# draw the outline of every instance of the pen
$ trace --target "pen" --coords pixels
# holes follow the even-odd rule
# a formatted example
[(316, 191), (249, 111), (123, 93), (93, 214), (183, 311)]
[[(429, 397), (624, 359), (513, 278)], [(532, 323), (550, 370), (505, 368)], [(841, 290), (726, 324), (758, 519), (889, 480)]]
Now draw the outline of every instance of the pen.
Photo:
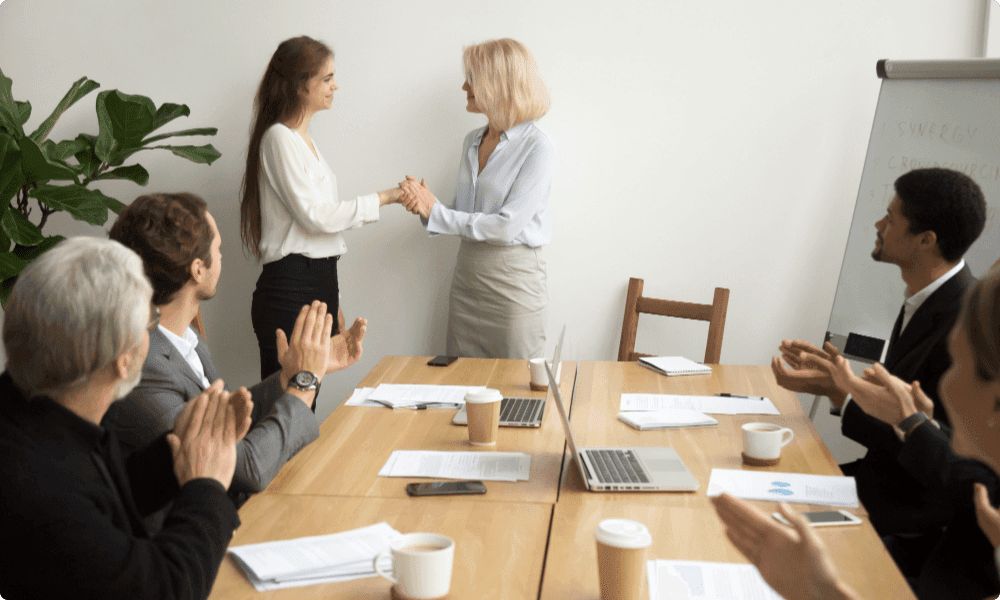
[(746, 399), (763, 400), (763, 397), (742, 395), (727, 393), (717, 393), (716, 396), (719, 397), (724, 397)]

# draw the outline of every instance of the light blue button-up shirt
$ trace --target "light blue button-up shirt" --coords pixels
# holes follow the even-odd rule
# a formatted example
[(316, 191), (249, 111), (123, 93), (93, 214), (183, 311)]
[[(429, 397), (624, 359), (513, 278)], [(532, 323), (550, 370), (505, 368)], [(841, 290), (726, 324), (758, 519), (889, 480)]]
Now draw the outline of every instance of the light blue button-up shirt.
[(498, 245), (522, 244), (532, 248), (547, 245), (551, 240), (551, 226), (549, 202), (554, 164), (554, 146), (550, 138), (529, 120), (501, 133), (500, 140), (480, 174), (478, 152), (486, 127), (471, 131), (465, 138), (461, 164), (458, 172), (455, 202), (450, 208), (439, 202), (434, 205), (427, 223), (429, 233), (458, 235), (466, 239)]

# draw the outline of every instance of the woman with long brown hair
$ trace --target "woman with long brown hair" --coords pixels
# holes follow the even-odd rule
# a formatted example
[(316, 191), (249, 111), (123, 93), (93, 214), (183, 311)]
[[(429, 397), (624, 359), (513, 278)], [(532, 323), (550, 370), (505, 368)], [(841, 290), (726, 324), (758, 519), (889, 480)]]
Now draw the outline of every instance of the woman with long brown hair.
[(242, 188), (241, 235), (245, 247), (264, 265), (253, 295), (251, 318), (260, 349), (262, 378), (279, 369), (276, 332), (277, 328), (290, 335), (300, 308), (316, 299), (328, 304), (329, 310), (338, 314), (338, 330), (343, 329), (343, 315), (339, 305), (337, 260), (347, 250), (341, 232), (379, 220), (379, 207), (399, 201), (401, 189), (393, 188), (347, 200), (338, 199), (336, 177), (309, 135), (310, 120), (316, 112), (330, 109), (336, 86), (333, 53), (324, 43), (302, 36), (283, 41), (272, 56), (258, 89)]

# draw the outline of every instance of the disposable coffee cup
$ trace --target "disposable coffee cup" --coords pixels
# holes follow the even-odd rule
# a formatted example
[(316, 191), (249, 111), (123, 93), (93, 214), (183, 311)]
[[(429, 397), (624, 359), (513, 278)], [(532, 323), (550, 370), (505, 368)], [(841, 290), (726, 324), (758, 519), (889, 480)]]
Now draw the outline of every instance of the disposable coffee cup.
[(602, 600), (644, 600), (649, 597), (646, 588), (646, 559), (647, 549), (652, 541), (650, 533), (646, 526), (638, 522), (621, 519), (608, 519), (600, 522), (595, 531), (600, 587)]
[[(390, 544), (390, 551), (378, 554), (373, 561), (373, 567), (377, 574), (393, 583), (392, 596), (400, 600), (426, 600), (446, 597), (450, 590), (455, 546), (453, 539), (443, 535), (431, 533), (413, 533), (404, 535)], [(379, 563), (391, 555), (393, 574), (383, 571)]]
[[(548, 375), (546, 371), (545, 364), (547, 359), (541, 358), (528, 359), (528, 366), (530, 377), (529, 386), (531, 390), (538, 391), (547, 392), (549, 383)], [(555, 370), (555, 375), (557, 382), (561, 372), (561, 364)]]
[(475, 446), (492, 446), (496, 444), (498, 435), (500, 407), (503, 396), (497, 389), (483, 389), (468, 392), (465, 397), (468, 425), (468, 430), (470, 443)]
[(742, 433), (744, 445), (743, 459), (746, 464), (757, 466), (773, 466), (779, 463), (782, 448), (793, 440), (795, 434), (792, 430), (772, 423), (754, 422), (742, 425)]

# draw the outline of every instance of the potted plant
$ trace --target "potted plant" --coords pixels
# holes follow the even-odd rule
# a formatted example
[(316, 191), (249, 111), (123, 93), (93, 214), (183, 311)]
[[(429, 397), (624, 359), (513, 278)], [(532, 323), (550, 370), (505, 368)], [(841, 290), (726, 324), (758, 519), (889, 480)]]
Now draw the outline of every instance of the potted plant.
[(99, 130), (97, 135), (82, 133), (71, 139), (55, 142), (47, 138), (61, 115), (79, 100), (100, 86), (85, 76), (74, 83), (50, 115), (29, 135), (23, 129), (31, 114), (30, 102), (13, 100), (11, 79), (0, 72), (0, 230), (0, 302), (5, 303), (16, 278), (23, 268), (43, 252), (64, 238), (59, 235), (46, 235), (41, 232), (50, 215), (58, 211), (65, 211), (77, 220), (98, 226), (106, 224), (109, 209), (117, 213), (125, 206), (122, 202), (88, 186), (98, 180), (128, 180), (143, 186), (148, 182), (148, 172), (139, 164), (123, 164), (135, 153), (144, 150), (164, 149), (193, 162), (210, 164), (222, 155), (210, 144), (200, 146), (159, 144), (170, 137), (216, 135), (217, 128), (201, 128), (153, 134), (175, 118), (190, 115), (187, 105), (165, 103), (158, 107), (146, 96), (124, 94), (117, 90), (102, 91), (97, 95), (96, 106)]

